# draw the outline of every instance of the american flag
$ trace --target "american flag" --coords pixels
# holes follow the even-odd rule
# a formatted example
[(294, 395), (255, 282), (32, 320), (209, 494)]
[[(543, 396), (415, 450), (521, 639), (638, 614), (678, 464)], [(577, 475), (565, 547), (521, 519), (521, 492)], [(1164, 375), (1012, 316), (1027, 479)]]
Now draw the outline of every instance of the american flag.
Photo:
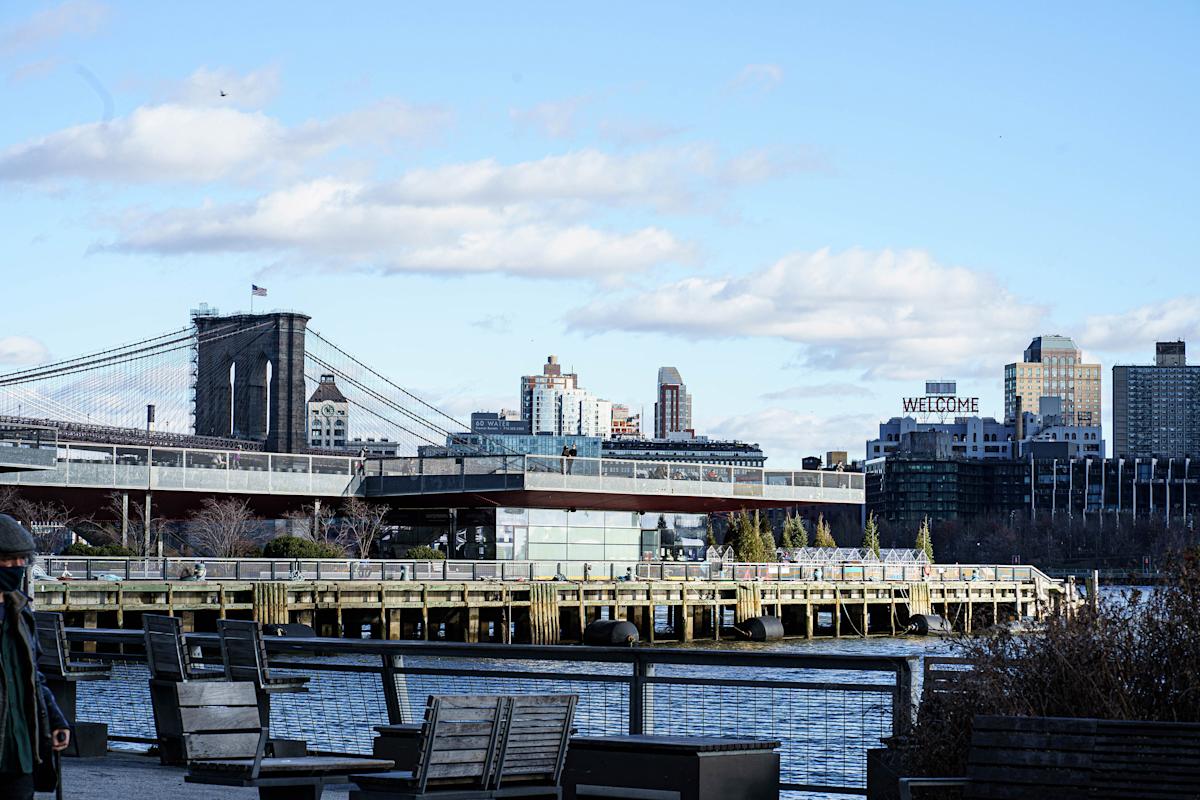
[(267, 296), (267, 290), (266, 288), (255, 285), (252, 284), (251, 294), (254, 296), (264, 297)]

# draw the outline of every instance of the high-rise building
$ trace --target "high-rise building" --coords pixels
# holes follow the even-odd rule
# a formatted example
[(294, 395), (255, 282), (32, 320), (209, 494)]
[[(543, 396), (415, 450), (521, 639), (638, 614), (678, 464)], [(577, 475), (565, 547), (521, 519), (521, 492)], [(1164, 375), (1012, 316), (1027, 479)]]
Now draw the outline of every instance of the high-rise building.
[(334, 375), (330, 374), (322, 374), (317, 387), (308, 400), (308, 442), (311, 447), (345, 448), (347, 444), (349, 420), (349, 402), (337, 386)]
[(541, 375), (526, 375), (521, 378), (520, 393), (521, 400), (520, 419), (533, 421), (534, 417), (534, 392), (540, 389), (557, 389), (564, 390), (578, 388), (578, 375), (574, 373), (563, 374), (562, 369), (555, 355), (549, 355)]
[(1097, 363), (1083, 363), (1081, 352), (1071, 338), (1059, 335), (1037, 336), (1025, 351), (1023, 361), (1009, 364), (1005, 368), (1005, 422), (1016, 422), (1025, 411), (1039, 411), (1042, 397), (1056, 397), (1061, 399), (1063, 423), (1069, 425), (1099, 425), (1101, 418), (1101, 366)]
[(532, 434), (547, 434), (559, 436), (578, 435), (605, 438), (610, 437), (612, 412), (610, 402), (596, 397), (585, 389), (577, 388), (564, 389), (543, 387), (535, 390), (532, 397), (533, 408), (531, 422)]
[(642, 435), (641, 428), (641, 414), (632, 414), (628, 405), (613, 403), (612, 408), (611, 433), (612, 438), (625, 438), (640, 439)]
[(1200, 457), (1200, 366), (1186, 365), (1185, 342), (1157, 342), (1155, 366), (1113, 366), (1113, 432), (1115, 455), (1120, 458), (1187, 458)]
[(679, 371), (674, 367), (661, 367), (658, 372), (656, 394), (654, 435), (656, 439), (668, 439), (673, 434), (695, 434), (692, 422), (692, 398), (688, 393)]

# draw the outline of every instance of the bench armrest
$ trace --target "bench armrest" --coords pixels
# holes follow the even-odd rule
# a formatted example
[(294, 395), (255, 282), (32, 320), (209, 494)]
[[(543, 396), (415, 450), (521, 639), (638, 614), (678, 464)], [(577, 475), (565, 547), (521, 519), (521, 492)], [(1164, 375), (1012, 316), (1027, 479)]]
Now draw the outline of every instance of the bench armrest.
[(912, 800), (911, 787), (932, 787), (967, 786), (970, 780), (965, 777), (908, 777), (899, 779), (899, 800)]
[(259, 776), (261, 768), (261, 764), (265, 754), (266, 745), (269, 731), (268, 727), (264, 726), (260, 731), (254, 759), (250, 775), (250, 780), (256, 780)]

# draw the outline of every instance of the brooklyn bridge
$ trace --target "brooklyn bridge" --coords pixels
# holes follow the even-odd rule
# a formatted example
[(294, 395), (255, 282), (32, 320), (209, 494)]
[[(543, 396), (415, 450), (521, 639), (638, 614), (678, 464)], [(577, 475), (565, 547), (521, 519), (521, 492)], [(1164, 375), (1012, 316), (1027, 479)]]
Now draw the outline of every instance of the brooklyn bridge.
[[(127, 344), (0, 375), (0, 482), (32, 501), (61, 503), (82, 517), (97, 518), (140, 503), (150, 519), (181, 520), (210, 497), (244, 497), (255, 515), (272, 519), (317, 502), (336, 505), (353, 496), (394, 509), (462, 510), (502, 508), (697, 513), (764, 507), (816, 507), (857, 517), (864, 499), (861, 475), (828, 471), (778, 470), (686, 463), (533, 456), (512, 451), (494, 436), (464, 436), (468, 425), (356, 357), (310, 326), (310, 318), (296, 311), (221, 316), (206, 309), (193, 312), (189, 326)], [(310, 428), (317, 413), (309, 404), (323, 380), (336, 388), (346, 407), (338, 447), (313, 446)]]

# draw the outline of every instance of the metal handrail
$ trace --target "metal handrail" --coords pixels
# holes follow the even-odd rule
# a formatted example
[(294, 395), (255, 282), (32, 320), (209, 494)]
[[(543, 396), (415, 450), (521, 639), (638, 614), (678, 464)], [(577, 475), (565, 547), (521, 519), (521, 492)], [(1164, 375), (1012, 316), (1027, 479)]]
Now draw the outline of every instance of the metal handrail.
[(93, 580), (113, 575), (122, 580), (177, 580), (182, 570), (203, 561), (209, 581), (234, 580), (289, 580), (296, 571), (303, 580), (484, 581), (528, 581), (553, 580), (560, 573), (570, 582), (623, 580), (631, 568), (636, 580), (866, 582), (888, 580), (986, 581), (1043, 582), (1050, 586), (1064, 583), (1029, 565), (968, 564), (931, 564), (923, 562), (885, 562), (851, 559), (840, 562), (813, 560), (767, 563), (657, 561), (653, 562), (611, 561), (510, 561), (253, 558), (234, 559), (105, 557), (101, 556), (41, 556), (38, 561), (50, 577), (59, 577), (65, 569), (73, 579)]
[[(621, 703), (604, 706), (603, 728), (619, 723), (631, 735), (687, 733), (685, 715), (672, 713), (674, 697), (701, 695), (723, 703), (721, 689), (735, 690), (729, 709), (708, 708), (707, 717), (720, 735), (744, 734), (738, 716), (746, 711), (746, 699), (756, 694), (777, 703), (780, 697), (794, 696), (801, 702), (840, 704), (842, 697), (870, 698), (838, 707), (840, 734), (831, 732), (825, 742), (844, 759), (849, 734), (862, 758), (836, 774), (810, 770), (808, 757), (796, 746), (807, 728), (797, 720), (781, 718), (756, 724), (755, 735), (784, 741), (779, 790), (861, 794), (865, 780), (866, 749), (876, 745), (875, 736), (904, 734), (913, 719), (918, 658), (902, 656), (798, 654), (794, 652), (663, 648), (632, 648), (443, 643), (326, 638), (265, 637), (272, 668), (303, 672), (311, 676), (310, 691), (320, 691), (323, 684), (340, 693), (348, 675), (380, 676), (375, 691), (383, 694), (388, 715), (418, 713), (423, 694), (435, 680), (440, 691), (475, 693), (516, 680), (524, 685), (517, 691), (537, 693), (540, 685), (564, 685), (581, 696), (581, 707), (604, 705), (610, 696), (605, 687), (620, 688)], [(76, 644), (96, 643), (100, 650), (125, 650), (85, 656), (113, 662), (140, 662), (141, 632), (70, 628), (67, 637)], [(304, 737), (332, 739), (332, 728), (346, 723), (305, 715)], [(212, 652), (219, 646), (217, 634), (188, 632), (185, 644)], [(126, 684), (113, 686), (104, 696), (119, 697), (135, 684), (140, 692), (146, 683), (125, 671)], [(286, 721), (288, 696), (281, 695), (272, 715), (277, 722)], [(586, 713), (576, 719), (583, 735), (611, 735), (619, 730), (587, 730)], [(377, 662), (352, 661), (348, 656), (369, 656)], [(300, 694), (294, 703), (307, 706), (313, 701)], [(402, 679), (404, 699), (399, 696), (395, 678)], [(746, 669), (745, 674), (716, 672), (731, 669)], [(860, 708), (857, 718), (846, 709)], [(148, 739), (123, 736), (136, 742)], [(369, 739), (369, 724), (362, 725)]]

